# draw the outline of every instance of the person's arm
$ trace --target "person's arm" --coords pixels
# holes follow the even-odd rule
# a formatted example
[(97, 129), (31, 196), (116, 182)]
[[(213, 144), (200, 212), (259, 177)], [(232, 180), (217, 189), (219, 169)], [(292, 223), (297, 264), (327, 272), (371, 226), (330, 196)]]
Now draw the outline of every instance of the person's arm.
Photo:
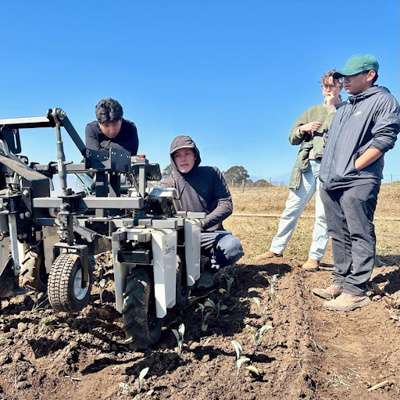
[(85, 130), (85, 140), (86, 146), (88, 149), (100, 151), (103, 150), (98, 138), (98, 137), (92, 124), (87, 124)]
[(231, 196), (228, 187), (224, 178), (221, 172), (218, 168), (214, 167), (213, 185), (214, 195), (217, 200), (217, 204), (215, 208), (210, 212), (202, 222), (202, 229), (205, 230), (214, 226), (220, 224), (228, 217), (232, 214), (233, 210), (233, 205)]
[(309, 133), (307, 132), (312, 132), (317, 130), (321, 125), (321, 123), (317, 121), (310, 121), (309, 110), (301, 115), (293, 126), (290, 132), (289, 136), (289, 140), (292, 145), (298, 145), (302, 143), (306, 138)]

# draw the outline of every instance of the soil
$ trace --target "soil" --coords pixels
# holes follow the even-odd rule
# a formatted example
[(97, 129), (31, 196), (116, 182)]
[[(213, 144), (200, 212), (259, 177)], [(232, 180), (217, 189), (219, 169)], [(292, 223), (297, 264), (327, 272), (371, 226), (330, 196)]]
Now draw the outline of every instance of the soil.
[[(369, 295), (372, 300), (370, 306), (347, 313), (326, 311), (322, 306), (323, 300), (311, 295), (312, 287), (327, 287), (331, 282), (331, 266), (326, 265), (317, 272), (306, 272), (294, 261), (284, 258), (274, 258), (272, 262), (232, 267), (216, 275), (216, 286), (211, 290), (193, 293), (190, 305), (182, 311), (170, 311), (164, 322), (161, 340), (152, 349), (142, 352), (130, 348), (125, 342), (121, 315), (115, 310), (111, 267), (108, 253), (97, 257), (98, 264), (104, 267), (105, 273), (99, 277), (99, 267), (88, 307), (77, 315), (53, 312), (43, 294), (37, 296), (33, 293), (1, 301), (0, 332), (0, 399), (48, 400), (61, 399), (156, 399), (242, 399), (377, 399), (382, 400), (399, 398), (400, 388), (399, 370), (400, 350), (400, 267), (395, 265), (381, 265), (375, 268)], [(172, 328), (177, 330), (181, 323), (185, 326), (183, 349), (180, 355)], [(237, 371), (236, 354), (232, 341), (238, 342), (243, 350), (242, 358), (248, 358)], [(268, 325), (256, 349), (248, 324), (259, 333), (261, 327)], [(208, 327), (202, 328), (202, 316), (198, 303), (206, 305)], [(222, 306), (219, 314), (207, 305), (207, 298)], [(146, 368), (150, 368), (141, 382), (141, 391), (138, 397), (139, 374)], [(226, 292), (229, 276), (234, 278), (230, 291)], [(381, 388), (372, 388), (381, 382)]]

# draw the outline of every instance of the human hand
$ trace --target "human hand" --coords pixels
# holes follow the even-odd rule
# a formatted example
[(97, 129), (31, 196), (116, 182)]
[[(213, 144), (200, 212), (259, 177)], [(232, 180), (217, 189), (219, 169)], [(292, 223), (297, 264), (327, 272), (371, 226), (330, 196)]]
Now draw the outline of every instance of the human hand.
[(314, 121), (309, 123), (308, 123), (301, 126), (300, 128), (300, 132), (313, 132), (317, 130), (322, 125), (320, 122)]
[(326, 107), (334, 106), (335, 104), (335, 100), (336, 100), (332, 93), (327, 93), (324, 97), (324, 103)]

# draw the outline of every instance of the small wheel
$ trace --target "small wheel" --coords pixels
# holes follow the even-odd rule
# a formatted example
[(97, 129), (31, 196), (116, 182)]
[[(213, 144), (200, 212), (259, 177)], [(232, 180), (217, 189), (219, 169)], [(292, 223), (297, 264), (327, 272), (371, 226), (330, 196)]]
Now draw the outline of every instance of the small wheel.
[(90, 267), (89, 270), (89, 286), (85, 287), (82, 287), (83, 274), (83, 269), (79, 255), (65, 253), (58, 256), (53, 264), (49, 277), (48, 290), (48, 295), (51, 306), (57, 311), (72, 312), (80, 312), (88, 303), (90, 295), (92, 283), (92, 272)]
[(24, 259), (21, 264), (21, 270), (20, 274), (22, 279), (21, 283), (22, 287), (42, 292), (45, 292), (47, 289), (47, 284), (48, 278), (45, 267), (43, 258), (42, 251), (38, 249), (30, 249), (26, 254)]
[(184, 268), (184, 264), (180, 255), (177, 255), (176, 276), (176, 298), (175, 309), (180, 310), (184, 309), (188, 304), (188, 299), (190, 292), (190, 290), (187, 284), (186, 268)]
[(149, 267), (134, 267), (127, 279), (127, 285), (124, 294), (124, 309), (122, 310), (123, 318), (123, 328), (126, 334), (126, 338), (131, 340), (134, 345), (139, 349), (146, 350), (156, 343), (160, 338), (163, 319), (156, 317), (155, 297), (154, 288), (154, 283), (152, 273)]

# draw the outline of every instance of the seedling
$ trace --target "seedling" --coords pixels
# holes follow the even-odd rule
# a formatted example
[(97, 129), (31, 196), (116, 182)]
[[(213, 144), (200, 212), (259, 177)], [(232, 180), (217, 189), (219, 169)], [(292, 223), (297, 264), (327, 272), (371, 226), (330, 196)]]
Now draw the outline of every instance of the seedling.
[(212, 299), (208, 298), (205, 303), (205, 306), (212, 307), (216, 312), (216, 319), (218, 319), (220, 311), (226, 310), (227, 308), (227, 306), (223, 304), (221, 304), (221, 301), (218, 301), (217, 305)]
[[(256, 297), (254, 297), (252, 298), (255, 303), (257, 306), (260, 311), (261, 309), (261, 304), (260, 300)], [(265, 315), (268, 309), (268, 305), (267, 307), (266, 305), (262, 311), (261, 316), (263, 320), (265, 319)]]
[(179, 357), (181, 357), (184, 339), (185, 327), (185, 326), (183, 323), (179, 325), (178, 332), (176, 329), (172, 329), (172, 331), (176, 338), (178, 346), (178, 353)]
[(269, 325), (265, 325), (258, 330), (258, 331), (253, 327), (249, 325), (246, 325), (246, 327), (249, 331), (251, 334), (253, 338), (254, 350), (254, 352), (256, 352), (262, 340), (263, 334), (267, 331), (273, 328)]
[[(138, 382), (138, 387), (136, 397), (135, 395), (134, 400), (139, 400), (141, 397), (142, 384), (145, 377), (149, 370), (149, 368), (147, 367), (143, 369), (142, 369), (139, 375)], [(119, 387), (123, 390), (129, 393), (133, 393), (134, 391), (128, 384), (121, 382), (120, 384), (119, 382)]]
[(142, 369), (139, 375), (138, 382), (138, 394), (140, 397), (140, 393), (142, 389), (142, 385), (143, 381), (149, 370), (149, 367), (145, 367), (147, 368)]
[(202, 324), (201, 328), (205, 333), (206, 329), (207, 331), (208, 325), (206, 322), (210, 314), (210, 312), (205, 312), (205, 307), (203, 304), (199, 303), (198, 303), (200, 311), (201, 309), (202, 320)]
[(49, 318), (42, 318), (40, 322), (39, 323), (39, 332), (41, 332), (45, 330), (48, 331), (53, 331), (55, 330), (54, 326)]
[(271, 279), (267, 278), (268, 281), (270, 285), (270, 298), (273, 302), (274, 301), (276, 300), (276, 296), (274, 286), (275, 281), (277, 280), (278, 276), (277, 274), (274, 274)]
[(242, 365), (249, 362), (250, 360), (249, 358), (245, 357), (243, 357), (243, 351), (241, 346), (237, 341), (233, 340), (231, 342), (235, 349), (236, 353), (236, 379), (238, 379), (240, 374), (240, 372)]

